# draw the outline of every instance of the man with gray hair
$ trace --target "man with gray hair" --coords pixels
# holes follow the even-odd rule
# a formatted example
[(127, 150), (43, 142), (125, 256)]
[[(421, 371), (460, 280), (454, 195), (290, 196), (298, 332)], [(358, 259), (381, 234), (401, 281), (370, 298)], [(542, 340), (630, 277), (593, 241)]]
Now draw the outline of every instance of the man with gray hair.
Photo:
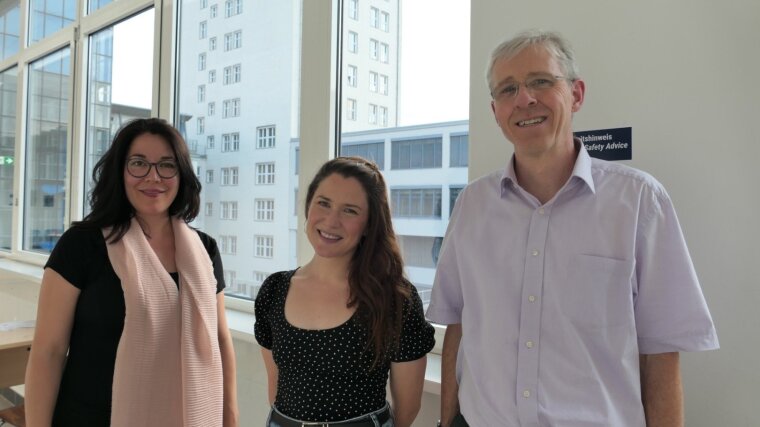
[(568, 43), (556, 33), (529, 31), (499, 45), (492, 54), (487, 73), (494, 119), (514, 148), (514, 155), (505, 168), (473, 181), (459, 194), (440, 253), (428, 319), (448, 326), (443, 344), (441, 425), (506, 426), (682, 426), (683, 406), (678, 352), (718, 349), (718, 339), (670, 199), (663, 186), (648, 174), (623, 165), (590, 158), (581, 141), (573, 137), (571, 119), (583, 104), (585, 88)]

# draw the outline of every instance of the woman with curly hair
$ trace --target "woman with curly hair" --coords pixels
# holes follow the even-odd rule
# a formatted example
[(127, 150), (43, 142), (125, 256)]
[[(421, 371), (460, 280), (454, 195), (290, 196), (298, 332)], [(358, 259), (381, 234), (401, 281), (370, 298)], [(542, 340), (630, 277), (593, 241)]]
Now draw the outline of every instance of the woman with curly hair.
[[(268, 376), (269, 398), (272, 407), (266, 426), (300, 426), (307, 421), (361, 427), (410, 426), (419, 411), (427, 356), (434, 344), (434, 328), (425, 320), (421, 300), (414, 286), (404, 277), (402, 260), (392, 225), (384, 179), (375, 164), (359, 157), (338, 157), (323, 165), (309, 186), (306, 198), (306, 234), (314, 250), (313, 258), (300, 269), (274, 273), (266, 279), (257, 296), (255, 306), (255, 336), (261, 347)], [(391, 405), (386, 400), (386, 384), (390, 375)]]

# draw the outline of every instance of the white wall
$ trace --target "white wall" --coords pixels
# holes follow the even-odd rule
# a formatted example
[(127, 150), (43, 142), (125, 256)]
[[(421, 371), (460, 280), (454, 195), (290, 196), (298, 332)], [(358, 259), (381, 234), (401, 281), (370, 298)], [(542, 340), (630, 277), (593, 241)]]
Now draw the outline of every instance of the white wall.
[(755, 271), (760, 253), (755, 244), (760, 237), (757, 214), (760, 210), (760, 168), (755, 164), (760, 156), (760, 134), (756, 129), (760, 114), (760, 3), (750, 0), (729, 0), (722, 2), (704, 0), (576, 1), (521, 2), (498, 0), (476, 0), (472, 2), (470, 146), (470, 178), (503, 166), (512, 149), (495, 125), (482, 72), (491, 49), (505, 38), (530, 27), (561, 31), (574, 45), (588, 92), (583, 108), (574, 118), (576, 130), (631, 126), (633, 130), (633, 160), (628, 163), (651, 173), (665, 185), (673, 199), (710, 309), (714, 318), (722, 347), (719, 351), (682, 355), (687, 426), (749, 426), (758, 424), (757, 404), (760, 399), (760, 368), (756, 361), (760, 346), (760, 281)]

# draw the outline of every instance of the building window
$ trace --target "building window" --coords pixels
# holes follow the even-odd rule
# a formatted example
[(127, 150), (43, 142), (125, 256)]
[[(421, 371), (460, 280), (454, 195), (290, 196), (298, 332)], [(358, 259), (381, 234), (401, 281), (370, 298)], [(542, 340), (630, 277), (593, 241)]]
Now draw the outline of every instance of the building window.
[(238, 117), (240, 114), (240, 98), (236, 98), (229, 100), (223, 100), (223, 106), (222, 117), (225, 118), (234, 117)]
[(198, 70), (201, 71), (205, 70), (206, 66), (206, 54), (204, 53), (200, 53), (198, 57)]
[(257, 271), (253, 271), (254, 282), (256, 285), (260, 285), (270, 274), (265, 272)]
[(199, 38), (201, 39), (205, 39), (207, 36), (207, 22), (205, 21), (203, 21), (199, 23)]
[(386, 75), (380, 75), (380, 90), (379, 90), (382, 95), (388, 95), (389, 77)]
[(348, 0), (348, 14), (351, 19), (358, 20), (358, 0)]
[(392, 141), (391, 150), (392, 160), (391, 169), (410, 169), (433, 168), (440, 168), (442, 161), (442, 137), (433, 137), (409, 140)]
[(205, 132), (205, 120), (203, 117), (199, 117), (198, 119), (197, 117), (197, 134), (200, 135), (204, 134)]
[(449, 187), (449, 215), (452, 212), (455, 205), (457, 199), (464, 187), (462, 186), (453, 186)]
[(380, 43), (380, 61), (384, 63), (388, 63), (389, 61), (389, 45), (385, 43)]
[(346, 102), (346, 115), (347, 120), (357, 121), (357, 102), (355, 99), (351, 99), (349, 98)]
[(237, 285), (236, 280), (236, 272), (232, 270), (229, 270), (225, 269), (224, 272), (224, 280), (227, 287), (231, 288)]
[(256, 163), (256, 184), (275, 184), (275, 162), (268, 162), (266, 163)]
[(228, 134), (222, 134), (222, 146), (221, 151), (224, 152), (235, 151), (239, 151), (240, 141), (240, 137), (239, 133), (232, 133)]
[(255, 256), (261, 258), (273, 258), (273, 236), (256, 235), (254, 236), (255, 250)]
[(225, 17), (229, 17), (242, 13), (243, 0), (225, 0)]
[(387, 107), (382, 106), (378, 106), (378, 124), (381, 126), (386, 127), (388, 124), (388, 114)]
[(255, 199), (255, 221), (274, 221), (274, 199)]
[(222, 175), (222, 180), (221, 185), (226, 186), (234, 186), (238, 185), (238, 171), (239, 171), (238, 167), (230, 167), (221, 169)]
[(368, 122), (371, 124), (376, 124), (377, 122), (377, 109), (378, 111), (377, 105), (373, 104), (369, 104), (369, 109)]
[(468, 167), (468, 134), (463, 135), (450, 135), (450, 167)]
[(441, 218), (441, 188), (417, 188), (415, 189), (391, 189), (391, 204), (393, 217), (418, 218)]
[(358, 73), (358, 71), (357, 67), (352, 65), (348, 65), (347, 70), (347, 82), (348, 86), (353, 87), (357, 87)]
[(208, 137), (207, 135), (207, 139), (206, 143), (207, 149), (213, 149), (215, 145), (215, 139), (214, 135), (209, 135)]
[(371, 143), (342, 144), (340, 150), (340, 156), (358, 156), (369, 160), (375, 162), (380, 170), (384, 169), (384, 142), (369, 142)]
[(210, 102), (209, 104), (208, 102), (208, 116), (213, 116), (215, 112), (215, 104), (214, 102)]
[(213, 214), (213, 203), (211, 202), (206, 202), (204, 211), (206, 216), (212, 216)]
[(205, 9), (208, 5), (208, 0), (200, 0), (200, 9)]
[(224, 50), (227, 51), (237, 49), (242, 47), (242, 30), (238, 30), (224, 35)]
[(237, 201), (226, 201), (224, 202), (220, 202), (221, 212), (220, 218), (228, 220), (236, 220), (238, 216), (238, 206)]
[(378, 41), (374, 39), (370, 39), (369, 46), (369, 51), (370, 59), (377, 60), (379, 55), (379, 43)]
[(208, 77), (208, 83), (215, 83), (216, 79), (216, 71), (214, 70), (209, 70)]
[(375, 72), (370, 72), (369, 75), (369, 90), (372, 92), (377, 92), (378, 90), (378, 74)]
[(231, 66), (225, 67), (223, 70), (224, 75), (223, 78), (223, 84), (225, 85), (237, 83), (241, 81), (241, 64), (236, 64)]
[(386, 32), (389, 32), (390, 22), (390, 17), (389, 13), (385, 12), (381, 12), (380, 23), (380, 29), (381, 29)]
[(404, 255), (404, 264), (410, 266), (424, 268), (435, 268), (437, 260), (437, 254), (436, 249), (438, 245), (437, 239), (441, 237), (425, 236), (414, 236), (398, 235), (398, 243)]
[(212, 170), (207, 170), (206, 173), (206, 183), (213, 183), (214, 181), (214, 171)]
[(199, 103), (205, 102), (205, 85), (199, 85), (197, 89), (197, 99)]
[(371, 7), (370, 10), (370, 26), (373, 28), (379, 28), (380, 24), (379, 9), (375, 8), (376, 7)]
[(220, 235), (219, 238), (219, 245), (220, 253), (225, 254), (235, 255), (237, 251), (237, 236), (231, 235)]
[(212, 18), (216, 18), (217, 16), (218, 11), (217, 9), (217, 5), (211, 5), (209, 9), (209, 17)]
[(350, 31), (348, 34), (348, 48), (349, 52), (353, 53), (357, 53), (358, 51), (358, 35), (356, 32)]
[(209, 40), (209, 50), (212, 51), (216, 50), (217, 44), (217, 38), (215, 37), (210, 37)]
[(257, 148), (261, 149), (270, 148), (274, 148), (276, 140), (276, 134), (275, 125), (259, 127), (257, 129)]

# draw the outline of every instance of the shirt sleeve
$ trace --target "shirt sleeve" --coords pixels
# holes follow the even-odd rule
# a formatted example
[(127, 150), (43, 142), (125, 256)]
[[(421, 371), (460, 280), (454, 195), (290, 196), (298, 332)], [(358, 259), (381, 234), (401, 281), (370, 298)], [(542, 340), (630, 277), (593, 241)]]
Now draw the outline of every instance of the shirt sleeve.
[(681, 230), (672, 202), (662, 187), (654, 187), (650, 194), (645, 194), (642, 204), (642, 218), (636, 241), (636, 292), (634, 306), (639, 348), (640, 354), (651, 354), (680, 351), (697, 351), (717, 349), (719, 345), (716, 332)]
[(198, 233), (205, 248), (212, 262), (213, 270), (217, 283), (217, 293), (221, 292), (227, 287), (224, 279), (224, 271), (221, 254), (220, 253), (215, 239), (205, 233), (198, 231)]
[(275, 280), (274, 275), (270, 275), (262, 284), (260, 289), (255, 299), (254, 306), (255, 323), (254, 324), (254, 335), (258, 343), (263, 347), (271, 350), (272, 346), (272, 330), (270, 313), (274, 302), (273, 287)]
[(105, 251), (105, 242), (100, 230), (96, 229), (88, 229), (74, 226), (69, 228), (59, 239), (52, 251), (44, 267), (49, 268), (61, 275), (64, 279), (77, 288), (81, 290), (85, 288), (88, 282), (89, 267), (89, 261), (93, 258), (93, 254), (98, 238)]
[(403, 362), (416, 360), (426, 355), (433, 347), (435, 343), (433, 326), (425, 319), (422, 302), (415, 287), (411, 284), (411, 292), (409, 298), (405, 300), (402, 315), (403, 320), (398, 352), (391, 362)]

